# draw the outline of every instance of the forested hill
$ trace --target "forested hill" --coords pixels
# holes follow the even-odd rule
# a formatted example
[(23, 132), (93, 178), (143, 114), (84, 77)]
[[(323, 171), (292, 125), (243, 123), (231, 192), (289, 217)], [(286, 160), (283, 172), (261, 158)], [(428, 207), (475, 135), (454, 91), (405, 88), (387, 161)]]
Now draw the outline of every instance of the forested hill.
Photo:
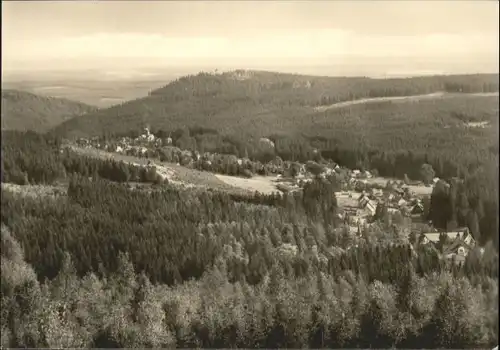
[(41, 132), (47, 131), (59, 124), (73, 117), (97, 111), (96, 107), (91, 106), (81, 103), (60, 98), (44, 97), (23, 91), (15, 90), (2, 90), (1, 115), (1, 126), (2, 130), (17, 130), (21, 131), (30, 130)]
[(186, 76), (150, 93), (147, 97), (131, 101), (81, 117), (73, 118), (54, 130), (62, 136), (91, 136), (104, 133), (108, 130), (123, 132), (148, 124), (155, 128), (169, 129), (188, 126), (197, 126), (213, 128), (224, 134), (236, 134), (243, 133), (257, 136), (277, 130), (289, 133), (298, 132), (292, 120), (317, 112), (314, 107), (331, 105), (338, 102), (380, 97), (421, 95), (439, 92), (452, 93), (471, 93), (498, 92), (498, 74), (420, 77), (400, 79), (383, 79), (307, 76), (257, 71), (236, 71), (220, 74), (201, 73), (194, 76)]

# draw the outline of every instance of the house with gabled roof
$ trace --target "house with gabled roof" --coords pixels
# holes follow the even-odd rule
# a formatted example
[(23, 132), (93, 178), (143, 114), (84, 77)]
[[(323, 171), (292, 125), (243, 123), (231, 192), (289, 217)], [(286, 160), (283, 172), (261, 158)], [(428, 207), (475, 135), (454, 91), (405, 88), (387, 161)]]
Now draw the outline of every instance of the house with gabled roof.
[(431, 243), (436, 244), (439, 242), (440, 236), (441, 234), (445, 234), (449, 240), (454, 243), (458, 241), (470, 247), (474, 247), (476, 243), (474, 239), (467, 228), (460, 228), (453, 231), (443, 232), (432, 232), (423, 234), (424, 237), (422, 243), (425, 244)]
[(468, 253), (473, 247), (469, 245), (461, 240), (455, 240), (455, 241), (443, 249), (443, 254), (444, 256), (455, 255), (467, 256)]
[(375, 215), (377, 207), (377, 202), (372, 200), (369, 200), (365, 207), (365, 209), (369, 211), (372, 216)]
[(414, 202), (411, 208), (411, 215), (421, 215), (424, 211), (424, 207), (421, 201), (418, 200)]
[(448, 260), (453, 260), (457, 264), (464, 263), (469, 251), (474, 248), (460, 239), (457, 239), (451, 244), (443, 249), (443, 257)]

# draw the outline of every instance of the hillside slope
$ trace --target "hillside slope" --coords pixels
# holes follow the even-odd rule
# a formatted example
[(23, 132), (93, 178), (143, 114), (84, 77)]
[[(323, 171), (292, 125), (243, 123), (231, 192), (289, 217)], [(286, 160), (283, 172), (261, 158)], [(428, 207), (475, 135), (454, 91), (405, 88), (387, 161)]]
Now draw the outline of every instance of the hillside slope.
[(193, 76), (184, 77), (150, 93), (147, 97), (131, 101), (81, 117), (74, 118), (57, 127), (55, 131), (62, 136), (70, 137), (99, 135), (111, 130), (117, 133), (127, 132), (148, 124), (153, 128), (171, 130), (182, 127), (196, 126), (216, 129), (223, 134), (243, 134), (255, 136), (261, 136), (276, 132), (293, 133), (299, 131), (290, 121), (308, 115), (316, 113), (316, 109), (321, 106), (328, 106), (339, 102), (380, 97), (430, 94), (438, 92), (453, 93), (498, 92), (498, 75), (439, 76), (398, 79), (340, 78), (307, 76), (257, 71), (236, 71), (216, 75), (203, 73)]
[(1, 115), (1, 126), (2, 130), (16, 130), (21, 131), (30, 130), (40, 132), (44, 132), (73, 117), (82, 115), (86, 113), (97, 111), (97, 108), (89, 105), (60, 98), (44, 97), (27, 92), (16, 90), (2, 90)]

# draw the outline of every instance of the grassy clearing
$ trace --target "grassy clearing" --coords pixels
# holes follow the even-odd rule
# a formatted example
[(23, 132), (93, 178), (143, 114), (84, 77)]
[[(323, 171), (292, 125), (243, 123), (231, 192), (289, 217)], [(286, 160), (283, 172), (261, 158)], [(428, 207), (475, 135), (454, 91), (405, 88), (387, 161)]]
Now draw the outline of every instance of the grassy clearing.
[(218, 178), (218, 175), (209, 172), (186, 168), (175, 164), (163, 163), (155, 163), (156, 164), (161, 164), (161, 167), (168, 170), (173, 181), (171, 182), (179, 182), (192, 185), (192, 186), (210, 188), (232, 192), (247, 193), (246, 188), (241, 188), (245, 191), (240, 191), (240, 186), (234, 186)]
[(67, 193), (67, 185), (59, 184), (54, 186), (44, 185), (20, 185), (9, 183), (2, 183), (1, 186), (2, 190), (5, 190), (22, 196), (39, 197), (50, 197), (65, 196)]
[(454, 93), (436, 92), (436, 93), (408, 96), (381, 97), (373, 98), (367, 98), (355, 100), (336, 103), (326, 106), (319, 106), (314, 108), (315, 111), (325, 111), (330, 109), (346, 107), (354, 105), (370, 103), (383, 102), (417, 102), (422, 100), (431, 99), (438, 99), (451, 98), (463, 96), (468, 97), (466, 96), (474, 97), (472, 96), (481, 97), (490, 97), (499, 96), (498, 92), (488, 93), (466, 93), (460, 94)]
[(275, 183), (276, 177), (272, 177), (268, 176), (267, 177), (259, 176), (254, 177), (250, 179), (243, 178), (225, 175), (220, 175), (215, 175), (218, 179), (223, 181), (229, 185), (236, 187), (242, 188), (242, 189), (254, 192), (256, 191), (261, 193), (270, 194), (274, 192), (280, 192), (277, 188)]
[(409, 96), (382, 97), (372, 98), (367, 98), (355, 100), (336, 103), (326, 106), (319, 106), (314, 108), (315, 111), (325, 111), (330, 109), (346, 107), (354, 105), (370, 103), (382, 102), (386, 102), (391, 101), (389, 102), (406, 101), (418, 101), (423, 99), (427, 99), (440, 98), (444, 96), (444, 93), (434, 93), (430, 94)]

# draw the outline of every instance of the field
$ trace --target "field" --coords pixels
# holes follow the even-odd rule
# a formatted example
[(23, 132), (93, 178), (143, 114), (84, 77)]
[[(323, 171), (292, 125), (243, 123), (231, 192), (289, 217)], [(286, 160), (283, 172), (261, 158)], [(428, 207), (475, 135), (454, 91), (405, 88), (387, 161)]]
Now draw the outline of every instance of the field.
[(216, 174), (215, 176), (229, 185), (253, 192), (257, 191), (262, 193), (269, 194), (276, 192), (280, 191), (277, 189), (274, 181), (277, 177), (265, 176), (257, 176), (250, 179), (243, 178), (232, 176)]
[(67, 189), (65, 184), (61, 184), (53, 186), (47, 185), (23, 185), (23, 186), (10, 183), (2, 183), (1, 186), (2, 190), (4, 190), (24, 196), (35, 197), (43, 197), (58, 196), (65, 195)]

